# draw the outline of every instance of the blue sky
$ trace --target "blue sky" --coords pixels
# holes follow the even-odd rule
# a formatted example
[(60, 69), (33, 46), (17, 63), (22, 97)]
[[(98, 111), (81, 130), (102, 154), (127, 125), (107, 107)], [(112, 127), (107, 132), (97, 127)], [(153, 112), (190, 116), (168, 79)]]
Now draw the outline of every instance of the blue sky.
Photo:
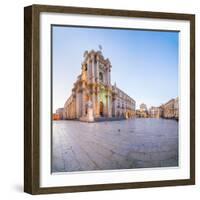
[(53, 48), (52, 52), (53, 64), (53, 113), (58, 107), (63, 107), (65, 102), (70, 95), (73, 85), (81, 71), (81, 63), (83, 60), (83, 54), (85, 50), (98, 50), (99, 44), (103, 47), (102, 52), (105, 58), (109, 58), (112, 64), (111, 75), (111, 82), (113, 85), (116, 81), (117, 86), (124, 91), (135, 100), (138, 108), (141, 103), (147, 104), (147, 107), (153, 106), (157, 106), (168, 101), (169, 100), (178, 96), (178, 32), (155, 31), (139, 30), (113, 29), (75, 27), (53, 26)]

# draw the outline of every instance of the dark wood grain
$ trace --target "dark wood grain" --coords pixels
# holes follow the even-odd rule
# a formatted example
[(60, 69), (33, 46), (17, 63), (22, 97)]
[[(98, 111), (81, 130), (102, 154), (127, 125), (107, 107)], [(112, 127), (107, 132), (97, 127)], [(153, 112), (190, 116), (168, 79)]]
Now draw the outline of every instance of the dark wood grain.
[(190, 19), (190, 178), (194, 185), (195, 183), (195, 15), (192, 15)]
[(39, 111), (39, 84), (40, 86), (39, 79), (39, 11), (32, 6), (24, 8), (24, 191), (33, 194), (37, 193), (39, 189), (39, 126), (40, 128), (39, 121), (40, 116)]
[[(32, 5), (34, 6), (25, 7), (24, 12), (24, 191), (31, 194), (44, 194), (51, 193), (74, 192), (121, 189), (152, 187), (187, 185), (195, 184), (195, 16), (190, 14), (167, 13), (143, 11), (135, 11), (103, 9), (90, 8), (68, 7), (59, 6), (39, 5)], [(40, 41), (39, 34), (40, 28), (39, 30), (40, 25), (39, 21), (41, 12), (68, 13), (115, 16), (124, 17), (136, 17), (160, 19), (187, 20), (190, 22), (190, 179), (179, 180), (159, 181), (124, 183), (76, 186), (40, 188), (40, 149), (39, 145), (40, 109), (39, 98), (40, 90), (40, 67), (39, 63), (40, 59), (40, 51), (39, 47)]]
[(33, 164), (32, 157), (32, 150), (31, 146), (32, 146), (32, 116), (32, 109), (31, 111), (32, 105), (32, 82), (31, 84), (32, 70), (31, 66), (32, 60), (32, 50), (31, 46), (32, 30), (32, 7), (27, 7), (24, 11), (24, 191), (30, 193), (32, 193), (32, 174), (33, 176), (32, 169)]

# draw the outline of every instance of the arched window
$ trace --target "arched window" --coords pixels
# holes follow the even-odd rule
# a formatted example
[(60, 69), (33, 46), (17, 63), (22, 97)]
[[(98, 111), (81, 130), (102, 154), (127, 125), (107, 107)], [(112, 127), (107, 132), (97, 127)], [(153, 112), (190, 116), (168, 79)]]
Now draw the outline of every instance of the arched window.
[(100, 71), (99, 76), (100, 81), (104, 82), (103, 81), (103, 73), (101, 72)]

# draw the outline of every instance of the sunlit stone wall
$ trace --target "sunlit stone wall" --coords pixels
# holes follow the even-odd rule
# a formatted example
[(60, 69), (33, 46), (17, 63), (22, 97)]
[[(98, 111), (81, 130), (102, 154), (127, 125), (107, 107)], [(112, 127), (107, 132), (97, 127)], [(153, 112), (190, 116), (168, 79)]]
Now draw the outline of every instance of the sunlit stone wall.
[(111, 85), (111, 70), (112, 66), (109, 60), (104, 58), (101, 51), (95, 51), (93, 50), (89, 52), (87, 51), (84, 52), (84, 59), (82, 63), (82, 67), (81, 74), (78, 76), (73, 88), (72, 89), (72, 94), (67, 100), (64, 106), (64, 114), (63, 112), (64, 119), (79, 119), (87, 122), (88, 110), (88, 106), (91, 102), (94, 119), (103, 118), (130, 118), (135, 116), (135, 101), (129, 96), (115, 85)]

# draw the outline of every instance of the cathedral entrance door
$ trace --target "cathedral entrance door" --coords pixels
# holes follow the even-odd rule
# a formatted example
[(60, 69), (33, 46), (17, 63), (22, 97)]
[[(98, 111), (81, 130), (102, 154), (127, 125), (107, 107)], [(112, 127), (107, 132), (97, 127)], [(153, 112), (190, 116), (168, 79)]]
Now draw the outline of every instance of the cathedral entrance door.
[(100, 103), (100, 116), (103, 117), (103, 108), (104, 106), (102, 100)]

